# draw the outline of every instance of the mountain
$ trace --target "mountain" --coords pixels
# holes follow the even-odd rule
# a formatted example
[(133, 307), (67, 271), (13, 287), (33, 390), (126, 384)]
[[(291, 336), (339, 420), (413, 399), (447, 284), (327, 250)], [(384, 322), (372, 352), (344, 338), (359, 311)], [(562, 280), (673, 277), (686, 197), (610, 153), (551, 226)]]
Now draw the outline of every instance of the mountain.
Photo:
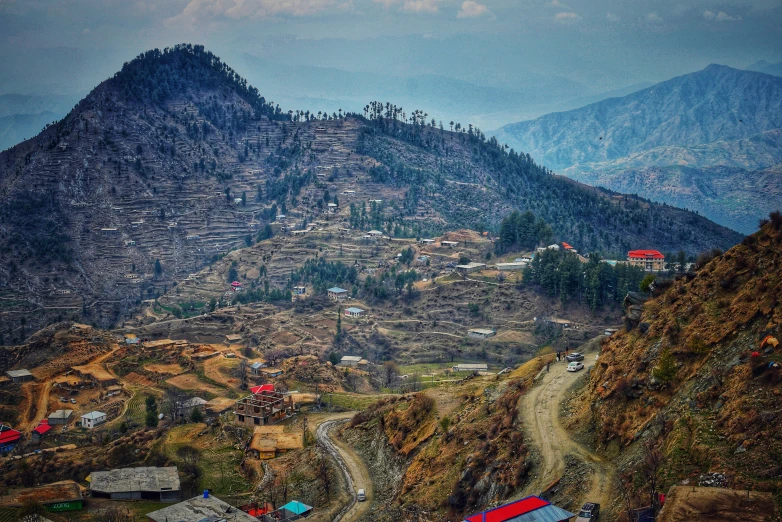
[[(288, 214), (296, 228), (320, 215), (382, 229), (395, 236), (421, 237), (460, 227), (481, 227), (497, 231), (502, 218), (514, 210), (528, 210), (551, 225), (553, 239), (566, 239), (583, 252), (598, 251), (620, 255), (639, 246), (692, 253), (737, 243), (742, 237), (693, 213), (576, 183), (537, 166), (529, 156), (509, 152), (471, 127), (455, 133), (427, 125), (423, 113), (377, 102), (367, 105), (365, 113), (320, 120), (312, 113), (286, 112), (270, 102), (218, 58), (199, 46), (182, 45), (163, 51), (151, 50), (124, 65), (121, 71), (97, 87), (64, 118), (35, 137), (0, 154), (0, 215), (5, 225), (0, 234), (5, 263), (0, 266), (0, 289), (3, 299), (1, 332), (9, 339), (23, 338), (33, 327), (67, 317), (106, 326), (119, 323), (144, 300), (154, 298), (229, 251), (252, 244), (280, 212)], [(360, 192), (363, 198), (348, 206), (345, 190)], [(339, 193), (338, 213), (330, 216), (325, 201), (335, 203)], [(377, 208), (366, 209), (368, 199), (382, 200)]]
[[(759, 218), (782, 206), (782, 193), (757, 182), (780, 162), (779, 144), (782, 125), (782, 78), (756, 72), (743, 71), (712, 64), (701, 71), (676, 78), (623, 97), (606, 100), (571, 111), (546, 115), (535, 120), (505, 126), (496, 133), (497, 139), (529, 153), (536, 160), (577, 180), (619, 191), (630, 190), (644, 197), (696, 210), (719, 223), (744, 232), (752, 232)], [(720, 185), (726, 181), (744, 189), (737, 189), (728, 202), (720, 199)], [(730, 203), (736, 193), (746, 205)]]
[(607, 339), (589, 382), (590, 420), (596, 424), (596, 445), (611, 448), (618, 467), (630, 474), (642, 467), (648, 445), (660, 453), (664, 468), (659, 492), (684, 480), (713, 480), (712, 472), (731, 478), (730, 488), (780, 493), (779, 475), (782, 471), (781, 442), (775, 434), (780, 420), (779, 400), (780, 348), (776, 341), (782, 334), (782, 307), (778, 298), (782, 280), (782, 215), (774, 213), (757, 232), (721, 256), (702, 260), (702, 269), (655, 288), (654, 297), (636, 308), (635, 327)]

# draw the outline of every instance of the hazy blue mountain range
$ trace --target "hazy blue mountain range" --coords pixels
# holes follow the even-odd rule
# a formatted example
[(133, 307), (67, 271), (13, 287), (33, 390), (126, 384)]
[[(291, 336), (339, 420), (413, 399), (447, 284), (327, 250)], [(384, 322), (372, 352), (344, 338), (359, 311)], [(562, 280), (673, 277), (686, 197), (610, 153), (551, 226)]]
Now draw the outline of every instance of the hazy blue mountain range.
[[(782, 159), (780, 130), (782, 126), (782, 78), (763, 73), (712, 65), (703, 70), (666, 81), (626, 96), (604, 100), (572, 111), (549, 114), (536, 119), (506, 126), (494, 133), (499, 140), (527, 153), (546, 166), (581, 181), (695, 210), (722, 224), (743, 232), (755, 230), (759, 218), (782, 206), (780, 184), (773, 181)], [(730, 187), (728, 194), (719, 187)]]
[(64, 117), (67, 113), (81, 97), (77, 95), (52, 95), (44, 96), (13, 94), (0, 95), (0, 150), (4, 150), (26, 139), (37, 135), (46, 124), (51, 123)]
[(760, 72), (777, 76), (782, 76), (782, 62), (774, 63), (770, 63), (764, 60), (761, 60), (751, 65), (746, 68), (748, 70)]

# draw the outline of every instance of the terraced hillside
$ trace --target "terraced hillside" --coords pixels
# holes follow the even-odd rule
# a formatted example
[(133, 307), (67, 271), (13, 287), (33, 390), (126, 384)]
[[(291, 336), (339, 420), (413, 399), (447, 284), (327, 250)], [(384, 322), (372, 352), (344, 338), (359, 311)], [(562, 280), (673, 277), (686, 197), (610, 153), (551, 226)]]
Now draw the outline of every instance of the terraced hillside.
[[(356, 229), (378, 228), (395, 236), (428, 235), (463, 226), (497, 229), (502, 218), (513, 209), (532, 210), (552, 225), (554, 238), (566, 239), (583, 251), (598, 250), (620, 253), (637, 245), (693, 253), (709, 248), (731, 246), (741, 237), (696, 215), (633, 198), (586, 187), (549, 174), (527, 156), (508, 153), (476, 130), (449, 132), (438, 128), (416, 111), (409, 119), (400, 108), (375, 104), (362, 115), (287, 113), (272, 105), (216, 57), (200, 47), (187, 45), (143, 54), (90, 93), (61, 121), (45, 129), (40, 135), (0, 154), (0, 246), (5, 254), (0, 273), (0, 343), (18, 342), (41, 325), (64, 318), (105, 326), (118, 324), (143, 301), (156, 297), (234, 248), (250, 245), (258, 239), (303, 227), (307, 220), (340, 218)], [(287, 214), (286, 224), (273, 224), (278, 213)]]

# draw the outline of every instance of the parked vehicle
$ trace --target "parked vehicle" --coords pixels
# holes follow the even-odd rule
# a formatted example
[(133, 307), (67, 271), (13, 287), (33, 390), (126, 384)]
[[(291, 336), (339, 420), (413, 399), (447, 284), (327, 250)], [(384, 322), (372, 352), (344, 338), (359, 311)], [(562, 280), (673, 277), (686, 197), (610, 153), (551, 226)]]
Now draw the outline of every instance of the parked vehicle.
[(359, 489), (357, 493), (357, 501), (362, 502), (366, 500), (366, 496), (365, 491), (364, 489)]
[(585, 356), (581, 353), (575, 352), (566, 356), (566, 360), (569, 362), (578, 361), (583, 361)]
[(576, 372), (584, 368), (584, 367), (583, 363), (574, 361), (575, 362), (570, 362), (567, 367), (567, 371), (570, 372)]
[(60, 397), (59, 401), (66, 403), (68, 402), (68, 399), (64, 397)]
[(584, 504), (575, 521), (576, 522), (595, 522), (598, 518), (600, 510), (600, 504), (588, 502)]
[(78, 402), (73, 398), (71, 398), (70, 401), (72, 404), (76, 404)]

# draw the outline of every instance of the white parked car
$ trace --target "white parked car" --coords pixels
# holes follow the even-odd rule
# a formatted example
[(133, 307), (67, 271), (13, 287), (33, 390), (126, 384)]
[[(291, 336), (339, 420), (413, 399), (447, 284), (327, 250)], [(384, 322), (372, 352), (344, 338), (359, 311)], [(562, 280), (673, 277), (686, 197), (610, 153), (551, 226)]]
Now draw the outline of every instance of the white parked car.
[(570, 362), (567, 367), (567, 371), (570, 372), (576, 372), (584, 368), (584, 367), (583, 363), (574, 361), (575, 362)]
[(362, 502), (366, 500), (366, 496), (365, 491), (364, 489), (359, 489), (357, 493), (357, 500), (360, 502)]

